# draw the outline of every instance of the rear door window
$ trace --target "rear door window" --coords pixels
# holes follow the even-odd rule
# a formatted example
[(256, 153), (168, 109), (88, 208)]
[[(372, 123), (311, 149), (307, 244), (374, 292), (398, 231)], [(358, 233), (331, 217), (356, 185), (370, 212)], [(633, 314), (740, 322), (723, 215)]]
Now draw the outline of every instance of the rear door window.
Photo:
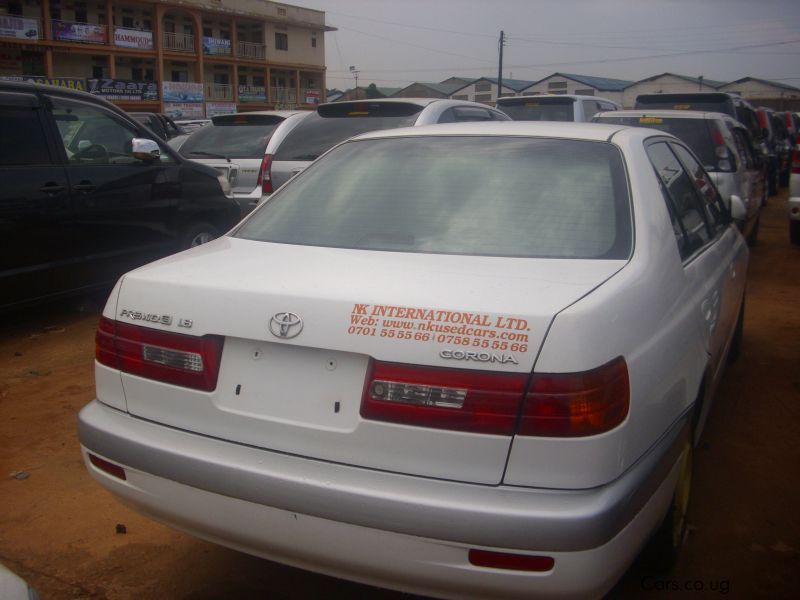
[(490, 121), (494, 120), (491, 111), (476, 107), (454, 107), (445, 111), (439, 118), (438, 123), (474, 122), (475, 121)]
[(268, 242), (357, 249), (421, 253), (560, 258), (627, 259), (632, 249), (630, 198), (620, 149), (605, 142), (524, 138), (461, 136), (404, 136), (346, 143), (312, 165), (264, 204), (236, 233), (237, 237)]
[(274, 160), (279, 161), (312, 161), (338, 143), (350, 137), (366, 132), (410, 126), (414, 125), (423, 107), (417, 104), (405, 103), (364, 103), (344, 103), (321, 106), (317, 111), (306, 118), (290, 132), (277, 149)]
[(669, 143), (671, 147), (685, 166), (693, 181), (700, 196), (709, 223), (716, 232), (724, 230), (728, 224), (728, 212), (723, 204), (719, 193), (709, 176), (692, 154), (684, 147), (679, 144)]

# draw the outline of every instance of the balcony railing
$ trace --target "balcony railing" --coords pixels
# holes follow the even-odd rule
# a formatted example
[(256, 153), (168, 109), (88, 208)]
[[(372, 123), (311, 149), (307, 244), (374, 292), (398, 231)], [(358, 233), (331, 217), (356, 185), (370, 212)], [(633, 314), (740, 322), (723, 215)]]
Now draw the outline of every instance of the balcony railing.
[(39, 18), (18, 17), (7, 15), (0, 15), (0, 37), (7, 38), (13, 38), (23, 40), (33, 40), (42, 39), (42, 32)]
[(52, 20), (52, 34), (54, 40), (95, 44), (106, 44), (108, 39), (106, 26), (102, 25), (58, 20)]
[(190, 34), (175, 33), (169, 32), (163, 32), (163, 45), (164, 49), (169, 50), (183, 52), (194, 52), (194, 36)]
[(266, 46), (263, 44), (249, 42), (239, 41), (237, 45), (237, 53), (239, 58), (256, 59), (266, 59)]
[(205, 87), (206, 96), (206, 100), (211, 101), (233, 101), (233, 85), (225, 84), (207, 83)]
[(266, 88), (262, 86), (239, 85), (238, 88), (238, 101), (241, 103), (253, 102), (260, 103), (266, 102)]
[(296, 104), (297, 102), (296, 90), (294, 88), (274, 87), (270, 87), (270, 101), (274, 103), (283, 104)]

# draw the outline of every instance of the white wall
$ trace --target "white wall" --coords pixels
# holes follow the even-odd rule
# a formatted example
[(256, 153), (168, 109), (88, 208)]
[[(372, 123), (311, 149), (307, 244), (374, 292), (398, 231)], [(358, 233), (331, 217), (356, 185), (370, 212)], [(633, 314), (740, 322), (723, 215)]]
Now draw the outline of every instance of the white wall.
[[(497, 84), (484, 80), (480, 80), (463, 88), (458, 90), (449, 96), (450, 98), (465, 99), (471, 101), (480, 102), (493, 105), (497, 97)], [(502, 90), (503, 95), (516, 95), (516, 91), (503, 85)], [(482, 87), (488, 86), (488, 89), (478, 89)]]
[(636, 97), (641, 94), (666, 93), (687, 93), (710, 92), (717, 92), (716, 88), (703, 84), (703, 85), (670, 75), (666, 75), (650, 81), (645, 81), (637, 83), (629, 87), (624, 91), (622, 105), (627, 108), (631, 108), (634, 106)]
[(560, 94), (579, 94), (592, 95), (600, 97), (622, 104), (623, 92), (602, 91), (575, 80), (561, 76), (551, 76), (521, 91), (521, 95)]

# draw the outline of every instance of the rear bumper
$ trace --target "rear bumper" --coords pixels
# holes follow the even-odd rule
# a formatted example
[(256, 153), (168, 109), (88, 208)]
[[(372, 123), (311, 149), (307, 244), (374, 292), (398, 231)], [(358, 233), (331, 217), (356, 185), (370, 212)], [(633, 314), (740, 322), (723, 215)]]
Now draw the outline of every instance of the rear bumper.
[[(406, 590), (449, 595), (461, 579), (468, 580), (478, 572), (468, 594), (513, 593), (530, 593), (534, 589), (594, 595), (614, 584), (662, 518), (670, 500), (676, 476), (676, 465), (687, 430), (685, 423), (676, 424), (638, 463), (612, 484), (589, 490), (552, 490), (466, 484), (399, 475), (310, 460), (208, 438), (144, 421), (94, 401), (80, 411), (79, 434), (83, 449), (125, 467), (128, 477), (125, 482), (99, 470), (86, 460), (88, 470), (102, 485), (142, 512), (198, 536), (257, 555), (333, 575)], [(473, 567), (466, 559), (469, 547), (553, 555), (557, 566), (549, 573), (525, 573)], [(339, 540), (320, 546), (320, 536)], [(324, 550), (331, 547), (343, 548), (330, 557)]]

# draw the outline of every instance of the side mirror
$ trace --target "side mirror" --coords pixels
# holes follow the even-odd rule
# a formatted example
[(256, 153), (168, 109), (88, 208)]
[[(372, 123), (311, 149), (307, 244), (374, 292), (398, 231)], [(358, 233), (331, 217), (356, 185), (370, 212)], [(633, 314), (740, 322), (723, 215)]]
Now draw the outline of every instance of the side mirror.
[(132, 154), (134, 158), (147, 162), (148, 162), (160, 159), (160, 150), (158, 144), (152, 140), (139, 138), (133, 138), (132, 143)]
[(731, 216), (733, 220), (740, 223), (745, 221), (747, 216), (747, 207), (742, 198), (737, 195), (733, 194), (730, 197), (730, 208)]

